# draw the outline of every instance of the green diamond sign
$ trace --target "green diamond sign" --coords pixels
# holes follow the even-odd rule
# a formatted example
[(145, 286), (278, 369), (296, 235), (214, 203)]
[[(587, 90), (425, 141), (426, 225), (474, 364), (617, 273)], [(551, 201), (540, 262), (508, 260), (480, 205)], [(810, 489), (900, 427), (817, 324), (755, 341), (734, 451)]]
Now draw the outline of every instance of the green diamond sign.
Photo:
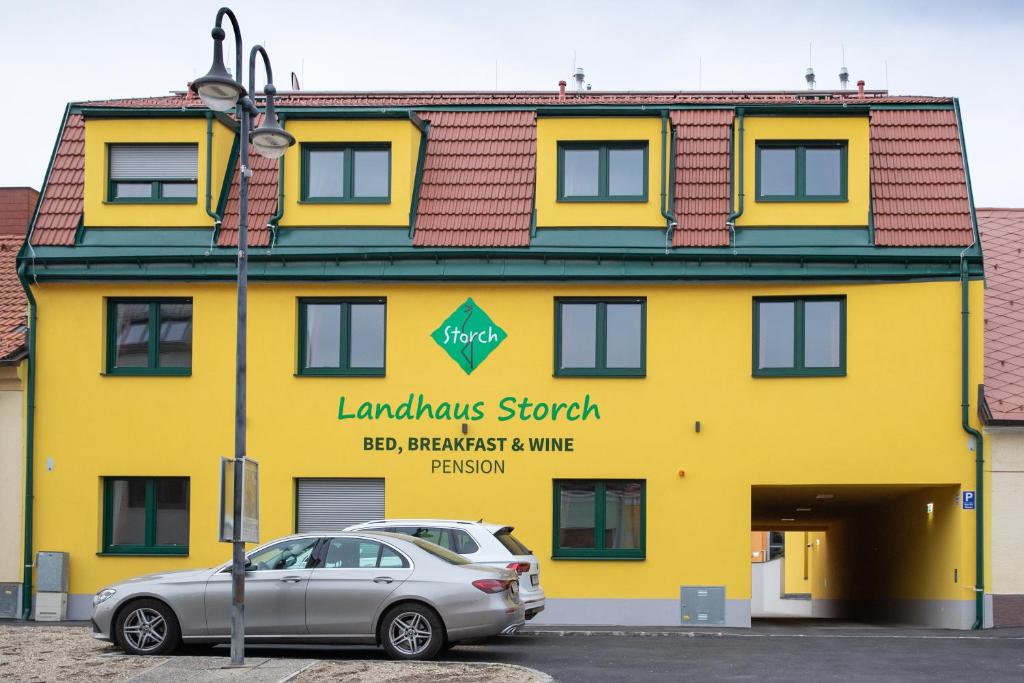
[(467, 374), (471, 374), (507, 336), (504, 330), (497, 326), (483, 309), (479, 308), (471, 297), (464, 302), (430, 335), (434, 340)]

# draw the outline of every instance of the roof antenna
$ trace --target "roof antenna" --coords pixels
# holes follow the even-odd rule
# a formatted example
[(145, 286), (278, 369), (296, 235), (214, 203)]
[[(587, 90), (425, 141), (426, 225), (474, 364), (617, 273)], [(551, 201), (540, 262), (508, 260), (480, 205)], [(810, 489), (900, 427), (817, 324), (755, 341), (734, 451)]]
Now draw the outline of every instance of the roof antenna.
[(702, 90), (702, 58), (698, 56), (698, 91)]
[(809, 90), (814, 90), (815, 86), (815, 75), (812, 64), (812, 45), (810, 42), (808, 47), (809, 55), (809, 65), (805, 74), (805, 79)]
[(849, 74), (846, 66), (845, 55), (845, 46), (841, 44), (842, 56), (842, 65), (839, 74), (840, 86), (843, 91), (848, 90), (849, 80)]

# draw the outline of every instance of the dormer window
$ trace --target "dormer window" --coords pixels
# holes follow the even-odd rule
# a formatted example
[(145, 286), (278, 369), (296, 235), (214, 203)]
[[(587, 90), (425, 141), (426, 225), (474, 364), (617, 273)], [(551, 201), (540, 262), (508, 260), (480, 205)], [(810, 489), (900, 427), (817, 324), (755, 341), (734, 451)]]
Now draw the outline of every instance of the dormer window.
[(757, 202), (823, 202), (847, 200), (847, 143), (842, 141), (779, 142), (757, 141), (756, 173)]
[(302, 200), (306, 202), (333, 203), (390, 203), (391, 151), (389, 143), (353, 143), (349, 144), (316, 144), (302, 145)]
[(646, 142), (560, 142), (558, 148), (558, 201), (592, 202), (597, 201), (616, 202), (647, 201), (647, 154), (648, 146)]
[(198, 144), (112, 144), (108, 146), (109, 176), (108, 201), (122, 203), (196, 203), (198, 191)]

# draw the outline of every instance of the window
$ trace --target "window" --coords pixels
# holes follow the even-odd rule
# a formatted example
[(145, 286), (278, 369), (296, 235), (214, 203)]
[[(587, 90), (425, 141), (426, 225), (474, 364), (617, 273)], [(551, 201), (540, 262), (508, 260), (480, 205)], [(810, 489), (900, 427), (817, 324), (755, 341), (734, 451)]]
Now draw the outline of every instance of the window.
[(145, 478), (135, 477), (112, 477), (104, 479), (104, 505), (103, 552), (113, 554), (187, 554), (189, 539), (189, 479), (176, 477)]
[(843, 297), (808, 297), (804, 298), (759, 298), (754, 300), (753, 315), (754, 342), (753, 347), (753, 375), (758, 376), (786, 376), (845, 375), (846, 337), (846, 303)]
[(479, 551), (479, 547), (465, 530), (433, 527), (407, 527), (387, 527), (385, 531), (409, 535), (435, 544), (460, 554), (471, 554)]
[(329, 569), (376, 568), (403, 568), (409, 566), (405, 558), (393, 549), (376, 541), (354, 538), (335, 538), (330, 541), (327, 551), (324, 567)]
[(646, 358), (646, 300), (630, 299), (556, 299), (555, 342), (555, 374), (561, 376), (644, 376)]
[(108, 201), (124, 203), (195, 203), (197, 199), (198, 169), (198, 144), (113, 144), (108, 146), (108, 160), (109, 174)]
[(757, 146), (756, 169), (757, 201), (814, 201), (847, 201), (847, 143), (831, 141), (798, 143), (788, 142), (768, 142), (758, 141)]
[(302, 200), (308, 202), (339, 203), (390, 203), (390, 143), (367, 143), (363, 144), (327, 145), (302, 145)]
[(302, 299), (299, 303), (299, 375), (360, 375), (381, 376), (385, 375), (385, 342), (386, 304), (384, 299), (340, 300)]
[(314, 549), (319, 539), (315, 538), (306, 538), (290, 539), (258, 550), (247, 556), (248, 564), (245, 571), (255, 571), (294, 570), (307, 568)]
[(554, 488), (553, 558), (602, 558), (643, 559), (645, 555), (645, 482), (641, 480), (555, 480)]
[(107, 322), (107, 373), (129, 375), (189, 375), (191, 371), (192, 339), (192, 301), (187, 299), (112, 299), (108, 301)]
[(558, 148), (558, 201), (646, 201), (648, 181), (648, 146), (646, 142), (609, 142), (605, 143), (587, 142), (561, 142)]

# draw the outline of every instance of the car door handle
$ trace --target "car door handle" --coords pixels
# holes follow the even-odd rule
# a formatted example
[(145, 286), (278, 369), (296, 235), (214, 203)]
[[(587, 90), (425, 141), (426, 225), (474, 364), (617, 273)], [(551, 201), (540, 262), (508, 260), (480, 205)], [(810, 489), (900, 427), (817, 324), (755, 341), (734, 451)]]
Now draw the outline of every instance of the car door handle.
[(285, 576), (279, 580), (286, 583), (297, 583), (301, 581), (303, 577), (297, 576)]
[(376, 577), (372, 580), (376, 583), (384, 583), (389, 584), (395, 580), (391, 577), (385, 576)]

